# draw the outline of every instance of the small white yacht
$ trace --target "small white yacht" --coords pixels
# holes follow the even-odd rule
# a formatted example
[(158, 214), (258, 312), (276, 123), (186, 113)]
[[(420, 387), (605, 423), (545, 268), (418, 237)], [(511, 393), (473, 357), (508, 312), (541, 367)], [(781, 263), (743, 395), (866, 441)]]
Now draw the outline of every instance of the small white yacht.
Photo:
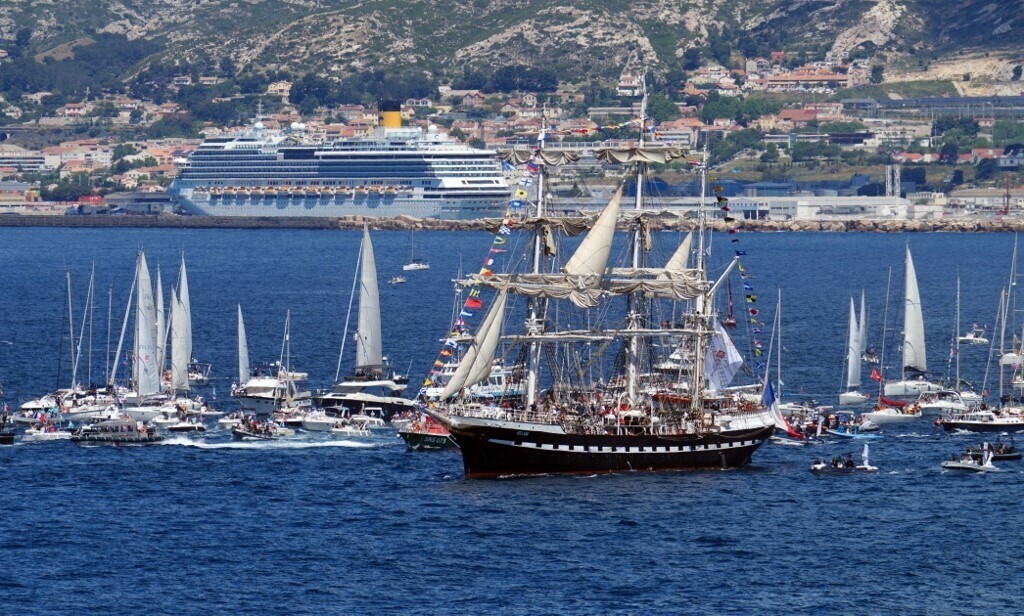
[(946, 416), (952, 414), (966, 413), (970, 408), (963, 400), (960, 393), (950, 390), (938, 390), (940, 391), (922, 393), (918, 398), (914, 405), (918, 408), (922, 416)]
[(985, 336), (986, 333), (984, 328), (982, 328), (975, 324), (970, 332), (968, 332), (957, 339), (960, 344), (973, 345), (985, 345), (989, 344), (989, 340)]

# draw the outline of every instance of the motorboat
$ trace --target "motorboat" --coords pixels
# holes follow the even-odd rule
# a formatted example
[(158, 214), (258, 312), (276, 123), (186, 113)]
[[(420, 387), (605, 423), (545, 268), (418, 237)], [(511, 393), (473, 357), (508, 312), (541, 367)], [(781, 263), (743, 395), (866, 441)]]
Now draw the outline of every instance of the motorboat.
[(866, 474), (876, 473), (879, 469), (869, 464), (869, 455), (868, 444), (865, 442), (861, 464), (855, 464), (850, 454), (844, 459), (840, 457), (834, 457), (829, 460), (815, 458), (810, 468), (811, 472), (817, 475), (843, 475)]
[(334, 427), (330, 430), (331, 434), (336, 436), (351, 437), (369, 437), (373, 435), (369, 430), (359, 424), (351, 423), (341, 424)]
[(108, 420), (82, 427), (71, 435), (71, 441), (81, 446), (110, 445), (116, 446), (157, 444), (162, 441), (163, 437), (130, 417), (122, 416), (123, 417)]
[(416, 421), (410, 426), (400, 431), (399, 435), (406, 443), (408, 449), (418, 451), (428, 451), (450, 449), (457, 449), (458, 445), (446, 428), (438, 422), (428, 417), (425, 421)]
[(208, 429), (201, 421), (195, 418), (181, 420), (173, 424), (165, 426), (168, 431), (177, 433), (188, 432), (204, 432)]
[(210, 374), (212, 366), (210, 363), (191, 361), (188, 365), (188, 380), (190, 386), (204, 386), (208, 384), (210, 379)]
[(392, 418), (390, 422), (392, 427), (398, 430), (402, 430), (413, 424), (413, 420), (408, 418), (399, 418), (395, 417), (397, 418)]
[[(0, 445), (14, 445), (15, 433), (9, 426), (11, 422), (7, 414), (0, 412)], [(0, 409), (2, 409), (4, 405), (0, 404)]]
[(49, 423), (34, 426), (27, 429), (24, 433), (25, 440), (33, 442), (42, 442), (60, 440), (67, 440), (71, 438), (73, 433), (69, 430), (63, 429), (58, 425)]
[(980, 410), (953, 415), (945, 418), (940, 418), (937, 422), (945, 431), (950, 432), (959, 431), (1001, 433), (1005, 432), (1012, 433), (1024, 431), (1024, 418), (1021, 414), (1019, 409), (1012, 409), (1018, 412), (1008, 412), (1004, 410), (998, 413), (991, 410)]
[(960, 393), (952, 390), (941, 390), (939, 391), (922, 393), (913, 406), (916, 406), (922, 416), (946, 416), (952, 414), (966, 413), (969, 409), (967, 404), (963, 400)]
[(975, 325), (974, 326), (971, 331), (959, 337), (957, 341), (961, 344), (972, 345), (985, 345), (989, 344), (989, 340), (985, 336), (985, 329)]
[(245, 421), (233, 427), (231, 431), (234, 438), (239, 439), (273, 440), (294, 435), (294, 430), (269, 421)]
[(856, 406), (869, 402), (872, 396), (859, 391), (848, 391), (846, 392), (842, 392), (839, 396), (839, 403), (843, 406)]
[(860, 416), (875, 424), (881, 425), (912, 422), (921, 418), (922, 414), (918, 411), (909, 406), (901, 407), (888, 406), (879, 404), (875, 409), (870, 412), (864, 413)]
[(229, 428), (241, 424), (244, 418), (244, 414), (240, 411), (224, 416), (218, 419), (217, 422), (219, 426)]
[(870, 440), (881, 439), (882, 435), (869, 433), (861, 430), (859, 426), (849, 426), (841, 425), (835, 428), (827, 430), (828, 435), (846, 439), (859, 440)]
[(987, 451), (981, 456), (977, 456), (970, 453), (964, 453), (959, 458), (952, 456), (941, 464), (943, 469), (978, 473), (1002, 472), (1002, 470), (995, 466), (992, 462), (992, 453)]
[[(388, 426), (381, 416), (382, 410), (378, 408), (370, 407), (364, 407), (364, 413), (351, 416), (350, 419), (353, 424), (360, 425), (367, 429), (383, 429)], [(378, 414), (372, 414), (375, 410)]]
[(388, 284), (393, 285), (403, 284), (407, 282), (407, 278), (401, 275), (396, 275), (389, 279)]
[(305, 430), (313, 432), (329, 432), (339, 424), (339, 417), (327, 415), (322, 409), (308, 414), (302, 418), (301, 425)]

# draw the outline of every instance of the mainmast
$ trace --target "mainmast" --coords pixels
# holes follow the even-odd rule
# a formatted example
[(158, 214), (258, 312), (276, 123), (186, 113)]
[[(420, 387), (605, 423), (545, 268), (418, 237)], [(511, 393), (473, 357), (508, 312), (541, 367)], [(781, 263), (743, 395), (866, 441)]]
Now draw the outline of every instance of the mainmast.
[[(634, 209), (638, 214), (634, 222), (634, 226), (631, 267), (637, 269), (644, 266), (643, 251), (643, 224), (639, 213), (643, 208), (643, 188), (647, 165), (639, 159), (636, 164)], [(630, 406), (634, 406), (637, 401), (638, 367), (640, 350), (640, 338), (633, 335), (629, 341), (626, 373), (627, 395)], [(627, 309), (628, 329), (638, 329), (642, 327), (643, 304), (641, 294), (630, 294), (627, 300)], [(645, 144), (646, 113), (648, 96), (645, 76), (641, 75), (642, 96), (641, 101), (638, 147), (642, 150)]]
[[(690, 407), (692, 416), (702, 418), (703, 414), (701, 400), (704, 387), (704, 359), (707, 347), (710, 321), (708, 315), (713, 288), (698, 296), (695, 302), (694, 327), (697, 332), (695, 338), (692, 377), (690, 386)], [(707, 280), (705, 257), (705, 238), (706, 224), (705, 197), (707, 190), (708, 156), (706, 141), (700, 166), (701, 180), (701, 190), (698, 215), (698, 240), (696, 266), (700, 276)]]
[[(526, 410), (532, 410), (537, 400), (541, 347), (540, 340), (530, 341), (528, 346), (526, 392)], [(544, 305), (546, 300), (542, 298), (534, 298), (529, 301), (529, 314), (526, 324), (526, 335), (537, 335), (542, 333)], [(544, 202), (546, 166), (541, 156), (538, 161), (537, 182), (536, 216), (541, 219), (545, 213), (545, 206)], [(542, 272), (543, 258), (543, 232), (538, 229), (534, 236), (531, 271), (534, 275)], [(545, 145), (546, 127), (546, 106), (545, 111), (542, 115), (542, 123), (538, 138), (538, 150), (542, 151)]]

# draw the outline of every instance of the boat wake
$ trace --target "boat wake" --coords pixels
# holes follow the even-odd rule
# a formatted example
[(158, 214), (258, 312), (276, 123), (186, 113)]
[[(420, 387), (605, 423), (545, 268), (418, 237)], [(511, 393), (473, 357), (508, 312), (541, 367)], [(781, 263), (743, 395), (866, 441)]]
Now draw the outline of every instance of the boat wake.
[(246, 441), (212, 442), (190, 439), (186, 437), (175, 437), (163, 441), (162, 445), (173, 445), (215, 450), (220, 449), (264, 450), (273, 449), (304, 449), (330, 447), (355, 448), (359, 449), (370, 448), (379, 448), (388, 445), (381, 443), (371, 443), (348, 440), (314, 441), (294, 440), (286, 440), (264, 441), (260, 440)]

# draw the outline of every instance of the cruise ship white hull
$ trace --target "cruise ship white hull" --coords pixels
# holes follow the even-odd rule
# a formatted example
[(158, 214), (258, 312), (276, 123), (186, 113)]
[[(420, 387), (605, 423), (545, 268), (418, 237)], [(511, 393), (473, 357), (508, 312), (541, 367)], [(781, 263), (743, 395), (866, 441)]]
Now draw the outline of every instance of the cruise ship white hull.
[(457, 219), (474, 219), (501, 216), (505, 204), (503, 200), (467, 198), (451, 199), (432, 199), (409, 197), (338, 195), (310, 196), (301, 195), (271, 196), (258, 194), (246, 195), (217, 195), (183, 188), (176, 192), (179, 203), (183, 209), (194, 215), (229, 217), (342, 217), (360, 215), (364, 216), (391, 217), (405, 215), (420, 218)]

